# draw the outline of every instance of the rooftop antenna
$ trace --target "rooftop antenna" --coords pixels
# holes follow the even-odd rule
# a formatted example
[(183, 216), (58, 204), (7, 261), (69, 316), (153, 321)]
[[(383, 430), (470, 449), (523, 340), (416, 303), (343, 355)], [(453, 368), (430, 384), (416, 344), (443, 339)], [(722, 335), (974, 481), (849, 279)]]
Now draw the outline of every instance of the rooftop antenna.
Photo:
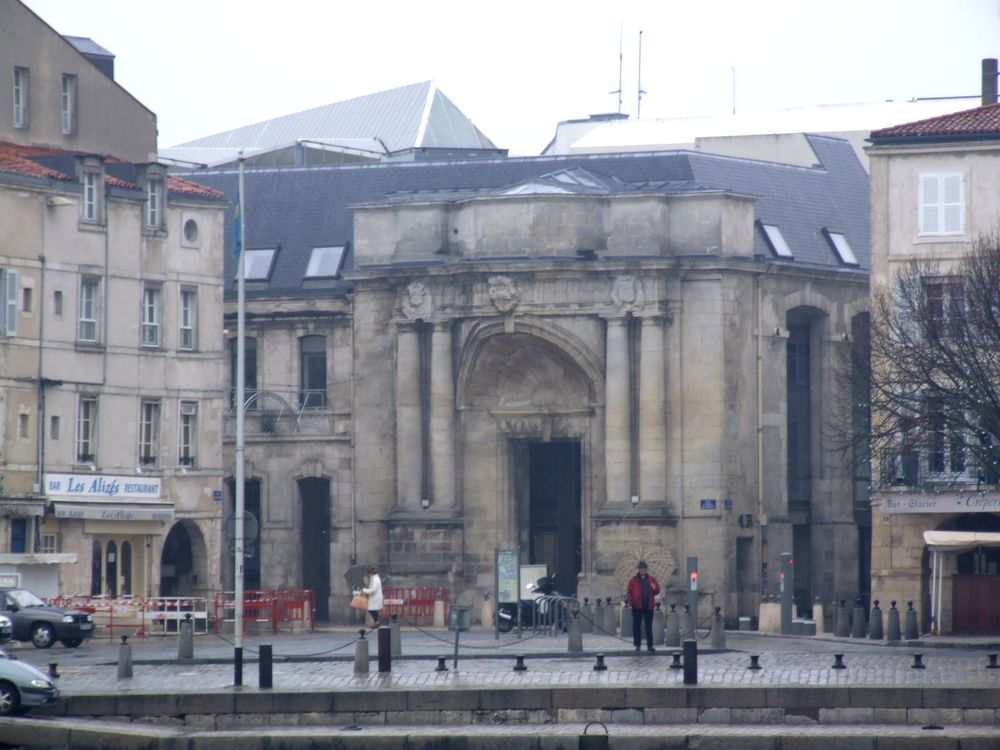
[(731, 68), (732, 74), (732, 114), (735, 115), (736, 113), (736, 73), (735, 62), (734, 60)]
[(642, 95), (647, 92), (642, 89), (641, 82), (641, 67), (642, 63), (641, 59), (642, 39), (643, 30), (639, 30), (638, 62), (637, 105), (637, 119), (640, 119), (641, 115), (641, 105)]
[(621, 114), (623, 101), (622, 96), (623, 91), (622, 86), (622, 73), (623, 63), (622, 40), (622, 25), (620, 22), (619, 49), (619, 75), (618, 88), (608, 93), (611, 94), (618, 94), (618, 114)]

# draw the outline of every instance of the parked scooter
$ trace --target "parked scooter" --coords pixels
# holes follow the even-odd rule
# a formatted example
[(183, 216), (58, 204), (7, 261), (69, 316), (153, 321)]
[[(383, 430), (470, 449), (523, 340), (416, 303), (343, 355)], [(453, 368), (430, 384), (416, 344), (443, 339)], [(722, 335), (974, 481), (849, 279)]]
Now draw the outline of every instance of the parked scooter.
[[(518, 616), (520, 612), (520, 628), (527, 629), (552, 621), (550, 614), (550, 608), (558, 605), (548, 597), (559, 597), (555, 581), (556, 573), (539, 578), (536, 583), (527, 585), (532, 597), (528, 599), (522, 599), (519, 604), (512, 602), (499, 603), (497, 609), (498, 630), (505, 633), (510, 631), (518, 624)], [(562, 624), (565, 619), (559, 611), (559, 620)]]

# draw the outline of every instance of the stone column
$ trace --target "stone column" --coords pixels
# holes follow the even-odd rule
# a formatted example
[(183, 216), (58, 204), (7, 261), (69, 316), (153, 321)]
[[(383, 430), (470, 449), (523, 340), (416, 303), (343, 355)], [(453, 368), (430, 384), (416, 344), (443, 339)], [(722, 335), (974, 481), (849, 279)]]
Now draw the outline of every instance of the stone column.
[(398, 328), (396, 374), (396, 442), (397, 502), (400, 507), (411, 509), (419, 509), (422, 489), (422, 465), (423, 459), (419, 336), (416, 324), (411, 322), (400, 322)]
[(638, 417), (639, 426), (638, 441), (640, 499), (660, 502), (666, 499), (666, 453), (664, 333), (661, 316), (642, 318), (640, 346)]
[(606, 501), (611, 502), (628, 502), (632, 493), (630, 374), (629, 361), (628, 320), (625, 316), (606, 319), (605, 407), (605, 445)]
[(433, 503), (440, 509), (453, 507), (455, 502), (454, 383), (451, 328), (450, 321), (434, 323), (431, 345), (430, 398), (430, 450)]

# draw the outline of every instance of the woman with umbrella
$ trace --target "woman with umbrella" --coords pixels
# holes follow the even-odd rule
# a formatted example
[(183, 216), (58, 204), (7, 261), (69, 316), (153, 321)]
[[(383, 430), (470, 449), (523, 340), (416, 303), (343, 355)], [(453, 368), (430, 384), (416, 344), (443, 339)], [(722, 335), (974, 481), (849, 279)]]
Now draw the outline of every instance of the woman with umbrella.
[(384, 600), (382, 591), (381, 580), (377, 572), (376, 566), (371, 565), (366, 568), (365, 584), (360, 592), (368, 596), (368, 611), (373, 620), (372, 628), (378, 627), (380, 623), (380, 612), (383, 606)]

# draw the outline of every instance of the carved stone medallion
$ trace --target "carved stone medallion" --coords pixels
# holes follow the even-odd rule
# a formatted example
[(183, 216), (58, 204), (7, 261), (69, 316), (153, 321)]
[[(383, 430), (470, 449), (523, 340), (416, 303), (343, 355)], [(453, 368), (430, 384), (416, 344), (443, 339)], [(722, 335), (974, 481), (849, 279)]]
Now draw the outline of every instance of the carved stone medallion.
[(642, 285), (639, 279), (631, 275), (623, 275), (615, 279), (611, 293), (612, 300), (616, 306), (625, 311), (630, 311), (641, 307), (644, 301), (644, 297)]
[(506, 276), (493, 276), (488, 279), (489, 289), (489, 296), (492, 302), (498, 311), (505, 314), (510, 312), (519, 304), (519, 292), (512, 279)]
[(429, 290), (426, 285), (421, 282), (411, 282), (402, 296), (401, 307), (404, 316), (411, 320), (426, 318), (433, 312), (433, 301)]

